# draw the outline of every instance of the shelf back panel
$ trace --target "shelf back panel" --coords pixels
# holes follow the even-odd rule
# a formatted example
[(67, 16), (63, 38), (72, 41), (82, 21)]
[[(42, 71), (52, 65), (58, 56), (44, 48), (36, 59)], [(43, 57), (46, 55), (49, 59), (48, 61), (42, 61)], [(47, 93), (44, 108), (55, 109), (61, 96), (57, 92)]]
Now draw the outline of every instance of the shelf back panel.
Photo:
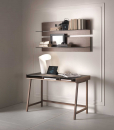
[(42, 31), (50, 31), (50, 27), (51, 28), (55, 27), (55, 24), (59, 24), (63, 21), (58, 21), (56, 22), (43, 22), (42, 25)]
[[(67, 44), (73, 44), (74, 46), (81, 47), (90, 47), (90, 37), (68, 37), (67, 40)], [(42, 41), (50, 41), (50, 37), (46, 37), (48, 38), (42, 38)]]

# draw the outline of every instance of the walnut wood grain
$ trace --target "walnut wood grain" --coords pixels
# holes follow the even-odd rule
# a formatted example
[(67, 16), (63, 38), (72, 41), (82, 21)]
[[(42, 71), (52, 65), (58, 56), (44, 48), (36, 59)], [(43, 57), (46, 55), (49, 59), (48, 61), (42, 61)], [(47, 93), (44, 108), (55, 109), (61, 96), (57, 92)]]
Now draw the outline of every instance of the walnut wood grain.
[(68, 37), (67, 42), (69, 44), (73, 44), (74, 46), (83, 47), (90, 47), (90, 37)]
[[(90, 37), (67, 37), (67, 44), (72, 44), (75, 48), (75, 46), (80, 47), (90, 47)], [(42, 41), (50, 41), (50, 37), (45, 37), (47, 38), (42, 38)]]
[(69, 48), (65, 48), (61, 47), (61, 48), (54, 47), (52, 48), (42, 48), (42, 51), (46, 51), (55, 52), (75, 52), (73, 51), (80, 52), (90, 52), (91, 51), (90, 47), (84, 48), (79, 47), (73, 48), (75, 47)]
[[(91, 48), (90, 37), (68, 37), (67, 40), (67, 44), (71, 44), (72, 43), (73, 45), (73, 48), (64, 48), (63, 47), (59, 48), (42, 48), (42, 51), (50, 51), (54, 52), (52, 51), (61, 52), (74, 52), (72, 51), (81, 52), (90, 52), (91, 50)], [(75, 35), (90, 35), (91, 26), (90, 22), (91, 24), (90, 20), (86, 20), (86, 29), (88, 30), (66, 30), (54, 31), (50, 31), (50, 28), (55, 27), (55, 24), (59, 24), (63, 21), (50, 22), (46, 22), (42, 23), (42, 36), (48, 36), (44, 38), (42, 38), (42, 41), (50, 41), (50, 34), (60, 34)], [(85, 48), (80, 48), (82, 47), (87, 47)], [(76, 48), (74, 48), (74, 47), (78, 47)]]
[[(55, 21), (51, 22), (43, 22), (42, 25), (42, 31), (50, 31), (50, 27), (51, 28), (55, 27), (55, 24), (59, 24), (63, 22), (61, 21)], [(91, 20), (89, 19), (85, 19), (86, 21), (86, 29), (91, 30)]]
[(86, 107), (76, 112), (76, 114), (77, 114), (87, 109)]
[(67, 31), (64, 30), (62, 31), (54, 31), (42, 32), (42, 36), (50, 36), (50, 34), (61, 34), (74, 35), (90, 35), (90, 30), (65, 30)]
[(28, 91), (27, 100), (26, 111), (28, 112), (29, 103), (30, 99), (30, 95), (31, 87), (32, 79), (30, 79), (29, 82), (29, 87)]
[[(44, 102), (48, 102), (58, 104), (68, 105), (75, 106), (75, 104), (62, 102), (53, 101), (47, 100), (43, 100)], [(83, 105), (77, 104), (77, 106), (82, 107), (86, 107), (86, 105)]]
[(40, 103), (42, 102), (40, 101), (35, 103), (29, 104), (29, 107)]
[(83, 76), (79, 78), (77, 78), (75, 79), (76, 83), (79, 83), (84, 82), (88, 80), (90, 80), (90, 76), (88, 75), (89, 76), (85, 75), (87, 76)]
[[(75, 104), (62, 102), (53, 101), (47, 100), (43, 100), (43, 80), (46, 80), (42, 78), (49, 76), (47, 77), (53, 77), (57, 78), (56, 77), (60, 79), (58, 80), (54, 80), (57, 81), (62, 81), (60, 80), (62, 77), (58, 75), (51, 75), (38, 73), (34, 73), (32, 74), (26, 75), (26, 79), (27, 78), (30, 80), (28, 94), (27, 100), (27, 104), (26, 111), (28, 111), (28, 107), (31, 106), (41, 103), (41, 106), (43, 106), (43, 101), (46, 102), (61, 104), (65, 105), (69, 105), (74, 106), (74, 121), (76, 118), (76, 114), (77, 114), (85, 110), (86, 110), (86, 113), (88, 113), (88, 81), (90, 78), (90, 76), (89, 75), (85, 75), (77, 78), (75, 78), (76, 87), (75, 94)], [(30, 96), (31, 85), (32, 79), (36, 79), (41, 80), (41, 101), (31, 104), (29, 104)], [(86, 82), (86, 105), (81, 105), (77, 104), (78, 94), (78, 84), (83, 82)], [(78, 111), (76, 110), (77, 108), (77, 106), (84, 107), (84, 108)], [(49, 81), (51, 80), (46, 79)], [(71, 82), (73, 81), (68, 81)]]
[(46, 100), (42, 100), (45, 102), (55, 103), (58, 104), (69, 105), (74, 106), (76, 104), (67, 103), (54, 101)]
[(41, 80), (41, 107), (43, 107), (43, 80)]
[(59, 24), (63, 21), (56, 21), (54, 22), (43, 22), (42, 25), (42, 31), (50, 31), (50, 27), (51, 28), (55, 27), (55, 24)]
[(86, 106), (87, 110), (86, 108), (86, 114), (88, 114), (88, 79), (86, 82)]
[(76, 120), (76, 116), (77, 106), (78, 92), (78, 83), (76, 83), (76, 85), (75, 95), (75, 99), (74, 112), (74, 120)]

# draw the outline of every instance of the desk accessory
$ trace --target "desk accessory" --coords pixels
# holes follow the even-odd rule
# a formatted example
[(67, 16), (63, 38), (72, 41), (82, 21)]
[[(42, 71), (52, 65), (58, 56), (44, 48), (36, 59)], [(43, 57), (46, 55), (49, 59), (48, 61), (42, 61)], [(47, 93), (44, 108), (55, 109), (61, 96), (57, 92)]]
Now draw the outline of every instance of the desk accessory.
[(59, 73), (57, 72), (58, 66), (49, 66), (47, 73), (48, 74), (53, 74), (57, 75)]
[(67, 73), (59, 73), (58, 75), (62, 76), (66, 78), (74, 78), (82, 76), (81, 75), (74, 73), (69, 72)]
[(50, 60), (51, 59), (51, 55), (47, 54), (45, 54), (40, 56), (39, 55), (39, 60), (41, 72), (41, 74), (46, 74), (47, 72), (47, 67), (46, 60)]

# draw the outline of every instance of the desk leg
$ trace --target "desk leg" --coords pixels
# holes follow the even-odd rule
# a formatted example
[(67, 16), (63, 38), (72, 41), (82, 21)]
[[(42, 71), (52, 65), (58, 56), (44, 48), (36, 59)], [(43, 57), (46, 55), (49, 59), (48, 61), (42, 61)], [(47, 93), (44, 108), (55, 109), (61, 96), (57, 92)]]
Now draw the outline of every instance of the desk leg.
[(78, 92), (78, 83), (76, 83), (76, 87), (75, 96), (75, 100), (74, 113), (74, 120), (76, 120), (76, 114), (77, 108), (77, 104)]
[(41, 107), (43, 107), (43, 80), (41, 80)]
[(86, 82), (86, 105), (87, 109), (86, 110), (86, 114), (88, 114), (88, 79)]
[(29, 86), (28, 94), (27, 99), (26, 111), (28, 112), (29, 102), (30, 98), (30, 94), (31, 88), (32, 79), (30, 79)]

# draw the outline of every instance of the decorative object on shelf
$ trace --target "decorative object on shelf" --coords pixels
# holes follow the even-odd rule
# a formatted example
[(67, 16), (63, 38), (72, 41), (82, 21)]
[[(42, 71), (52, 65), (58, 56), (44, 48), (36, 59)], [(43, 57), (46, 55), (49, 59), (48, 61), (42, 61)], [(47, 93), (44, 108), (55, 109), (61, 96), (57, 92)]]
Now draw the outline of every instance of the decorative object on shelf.
[(49, 42), (48, 47), (52, 47), (52, 44), (50, 43)]
[(45, 42), (40, 42), (39, 47), (48, 47), (49, 45), (49, 41), (43, 41)]
[(49, 66), (48, 69), (47, 74), (52, 74), (57, 75), (59, 73), (57, 71), (58, 67), (59, 66)]
[(66, 17), (63, 22), (60, 24), (59, 25), (61, 26), (62, 30), (68, 30), (69, 22), (69, 21)]
[(50, 60), (51, 59), (51, 55), (47, 54), (45, 54), (40, 56), (39, 57), (39, 62), (40, 66), (41, 74), (46, 74), (47, 72), (47, 67), (46, 60)]
[(62, 30), (62, 28), (60, 24), (55, 24), (55, 27), (59, 28), (58, 29), (58, 30)]
[(51, 31), (58, 31), (62, 29), (60, 24), (55, 24), (55, 27), (51, 27), (50, 30)]
[(67, 35), (65, 34), (50, 34), (50, 39), (52, 46), (56, 46), (64, 44), (67, 44)]

